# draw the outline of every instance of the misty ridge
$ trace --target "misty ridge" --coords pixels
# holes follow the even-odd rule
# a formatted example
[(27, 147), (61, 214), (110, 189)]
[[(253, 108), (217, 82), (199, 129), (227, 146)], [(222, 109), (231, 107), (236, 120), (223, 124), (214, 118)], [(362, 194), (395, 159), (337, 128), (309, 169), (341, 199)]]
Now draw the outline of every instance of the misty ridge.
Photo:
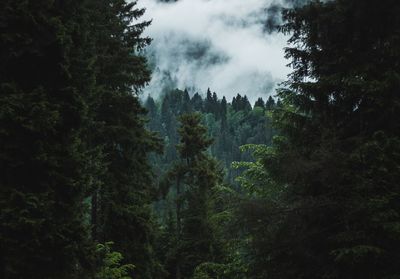
[(280, 82), (284, 81), (290, 69), (285, 66), (289, 63), (284, 58), (284, 49), (288, 38), (277, 31), (278, 26), (282, 24), (282, 9), (303, 4), (307, 1), (283, 0), (212, 0), (190, 0), (170, 1), (142, 0), (138, 4), (146, 8), (145, 18), (153, 22), (144, 33), (153, 39), (151, 45), (146, 49), (145, 53), (152, 71), (152, 78), (149, 85), (144, 91), (144, 97), (149, 95), (156, 98), (163, 92), (177, 88), (188, 89), (192, 96), (196, 91), (205, 93), (208, 87), (229, 99), (239, 93), (247, 95), (252, 103), (259, 97), (267, 98), (272, 95)]

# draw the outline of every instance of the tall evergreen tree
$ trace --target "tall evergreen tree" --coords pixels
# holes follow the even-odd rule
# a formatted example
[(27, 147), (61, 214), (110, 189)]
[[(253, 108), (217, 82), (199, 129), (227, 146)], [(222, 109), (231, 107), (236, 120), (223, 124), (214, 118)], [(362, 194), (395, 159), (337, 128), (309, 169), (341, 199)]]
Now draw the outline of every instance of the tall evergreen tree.
[(266, 109), (269, 110), (273, 109), (275, 106), (275, 100), (271, 97), (273, 96), (269, 96), (269, 97), (265, 105)]
[(179, 129), (180, 143), (177, 147), (180, 155), (180, 162), (174, 166), (169, 175), (168, 179), (175, 184), (177, 196), (176, 207), (176, 233), (177, 245), (174, 249), (176, 252), (176, 265), (170, 278), (191, 278), (196, 267), (202, 263), (213, 261), (217, 261), (220, 257), (218, 243), (213, 230), (210, 219), (211, 215), (211, 189), (221, 182), (221, 174), (216, 161), (208, 156), (206, 152), (213, 141), (208, 137), (206, 129), (201, 123), (201, 116), (198, 114), (185, 114), (180, 117), (181, 125)]
[(254, 107), (266, 108), (265, 107), (265, 103), (263, 99), (262, 98), (258, 98), (254, 105)]
[(200, 94), (196, 93), (195, 93), (192, 98), (191, 101), (192, 106), (194, 110), (198, 112), (202, 112), (203, 110), (203, 100)]
[(147, 115), (148, 121), (147, 126), (150, 131), (156, 131), (160, 133), (162, 136), (162, 132), (163, 130), (161, 118), (159, 113), (159, 109), (154, 99), (150, 96), (149, 96), (146, 101), (144, 105), (147, 111)]
[(221, 129), (222, 131), (226, 131), (227, 127), (227, 117), (228, 105), (225, 97), (224, 95), (221, 101), (221, 107), (220, 111), (221, 117)]
[(212, 94), (210, 90), (210, 88), (207, 89), (206, 97), (204, 101), (204, 107), (205, 113), (213, 113), (213, 107), (214, 109), (213, 102), (213, 98)]
[(134, 273), (136, 277), (145, 278), (155, 278), (159, 267), (153, 256), (152, 244), (154, 236), (150, 206), (152, 191), (151, 172), (147, 160), (147, 154), (159, 147), (154, 136), (145, 129), (144, 111), (137, 97), (140, 89), (149, 81), (149, 71), (147, 67), (145, 58), (139, 55), (139, 51), (149, 43), (150, 39), (141, 37), (142, 31), (151, 23), (147, 22), (137, 23), (137, 19), (143, 15), (145, 9), (136, 9), (136, 2), (128, 3), (122, 0), (93, 1), (94, 8), (98, 19), (92, 27), (96, 32), (96, 46), (97, 60), (94, 66), (97, 72), (98, 97), (96, 101), (95, 119), (97, 127), (93, 134), (93, 143), (98, 146), (102, 146), (105, 170), (101, 178), (101, 187), (94, 194), (93, 205), (97, 210), (96, 214), (97, 218), (94, 238), (101, 242), (113, 241), (115, 249), (124, 255), (124, 262), (133, 263), (136, 267)]
[(5, 278), (74, 278), (90, 276), (92, 266), (91, 255), (94, 248), (90, 241), (88, 227), (85, 218), (88, 211), (85, 202), (94, 176), (90, 169), (93, 164), (84, 137), (89, 116), (88, 104), (93, 92), (94, 73), (90, 70), (94, 55), (88, 32), (89, 14), (83, 2), (43, 1), (3, 1), (0, 13), (1, 62), (0, 69), (0, 146), (0, 164), (2, 172), (0, 183), (0, 246), (0, 277)]
[(242, 100), (241, 109), (245, 111), (251, 111), (252, 108), (250, 103), (246, 95), (245, 95)]
[(185, 89), (182, 96), (182, 113), (190, 113), (192, 109), (191, 105), (190, 98), (188, 91)]
[(260, 237), (252, 237), (255, 254), (252, 269), (254, 278), (396, 278), (400, 272), (400, 263), (397, 256), (400, 246), (399, 238), (400, 190), (398, 186), (400, 159), (400, 129), (397, 117), (400, 111), (399, 88), (399, 63), (392, 63), (400, 60), (398, 49), (400, 24), (397, 15), (400, 11), (400, 4), (396, 1), (387, 1), (380, 6), (373, 1), (350, 0), (314, 1), (302, 7), (287, 11), (284, 15), (287, 21), (282, 30), (292, 34), (286, 53), (294, 70), (284, 88), (279, 93), (283, 105), (275, 111), (275, 120), (283, 136), (275, 139), (274, 148), (266, 151), (262, 160), (269, 177), (264, 186), (280, 185), (273, 195), (274, 203), (260, 207), (263, 216), (269, 216), (258, 231), (258, 236), (268, 233), (260, 243)]

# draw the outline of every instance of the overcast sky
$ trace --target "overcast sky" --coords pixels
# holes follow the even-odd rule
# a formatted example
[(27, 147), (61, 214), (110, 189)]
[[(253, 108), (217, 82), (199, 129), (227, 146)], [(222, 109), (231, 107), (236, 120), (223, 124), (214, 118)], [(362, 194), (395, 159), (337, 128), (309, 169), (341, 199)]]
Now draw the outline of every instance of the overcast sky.
[(150, 59), (153, 69), (152, 81), (145, 91), (155, 97), (159, 95), (161, 89), (166, 83), (170, 83), (179, 88), (191, 88), (204, 93), (208, 87), (220, 96), (225, 95), (230, 99), (238, 93), (247, 94), (253, 102), (259, 96), (265, 97), (274, 93), (274, 89), (278, 83), (284, 80), (290, 69), (285, 66), (289, 62), (284, 59), (283, 47), (285, 47), (287, 38), (277, 32), (269, 33), (265, 31), (265, 23), (269, 16), (267, 10), (273, 5), (279, 4), (284, 0), (183, 0), (173, 3), (160, 3), (155, 0), (139, 0), (138, 7), (146, 7), (146, 13), (143, 19), (153, 19), (152, 25), (144, 33), (154, 39), (148, 50)]

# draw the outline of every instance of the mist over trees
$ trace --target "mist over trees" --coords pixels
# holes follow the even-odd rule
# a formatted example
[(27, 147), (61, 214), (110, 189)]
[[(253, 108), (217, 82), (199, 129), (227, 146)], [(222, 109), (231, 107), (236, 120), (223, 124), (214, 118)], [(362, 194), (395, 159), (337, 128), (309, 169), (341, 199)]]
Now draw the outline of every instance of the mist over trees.
[[(226, 0), (214, 0), (210, 1), (198, 0), (164, 3), (153, 0), (138, 1), (147, 9), (147, 18), (152, 20), (152, 24), (146, 31), (149, 36), (153, 38), (152, 44), (146, 49), (145, 54), (149, 61), (152, 72), (152, 81), (144, 91), (155, 98), (162, 96), (161, 92), (178, 88), (183, 90), (187, 88), (190, 93), (199, 92), (204, 93), (209, 87), (220, 95), (232, 99), (238, 92), (247, 94), (250, 100), (275, 94), (274, 90), (279, 82), (283, 81), (289, 72), (284, 57), (283, 49), (287, 39), (282, 33), (277, 32), (277, 26), (282, 22), (281, 10), (292, 4), (283, 0), (250, 0), (246, 2), (241, 0), (231, 0), (228, 5)], [(266, 23), (267, 19), (272, 25), (271, 32), (267, 31)], [(249, 59), (248, 53), (253, 57)]]
[(119, 0), (51, 1), (6, 1), (0, 11), (0, 167), (0, 277), (7, 279), (27, 278), (164, 279), (259, 279), (338, 278), (394, 279), (400, 277), (400, 124), (399, 120), (400, 108), (400, 2), (389, 0), (378, 3), (372, 0), (282, 1), (289, 6), (269, 5), (264, 10), (270, 20), (264, 22), (266, 36), (272, 32), (283, 32), (288, 38), (285, 53), (292, 71), (273, 96), (265, 95), (251, 102), (246, 94), (229, 93), (234, 97), (227, 98), (207, 83), (205, 93), (167, 85), (152, 97), (140, 99), (140, 94), (151, 79), (151, 67), (143, 52), (152, 40), (143, 34), (152, 22), (142, 19), (145, 11), (134, 2)]

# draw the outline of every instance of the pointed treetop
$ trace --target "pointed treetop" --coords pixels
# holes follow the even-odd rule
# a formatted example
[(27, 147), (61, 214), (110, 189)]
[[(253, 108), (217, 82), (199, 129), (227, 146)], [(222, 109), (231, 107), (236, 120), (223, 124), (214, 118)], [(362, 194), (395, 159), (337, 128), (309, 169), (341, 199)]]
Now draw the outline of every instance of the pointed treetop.
[(254, 105), (254, 107), (258, 107), (265, 108), (265, 104), (263, 99), (261, 98), (262, 97), (258, 98)]
[(198, 113), (192, 113), (190, 114), (183, 114), (179, 119), (181, 125), (178, 131), (180, 136), (180, 142), (177, 147), (182, 158), (191, 160), (202, 157), (204, 153), (212, 143), (214, 141), (207, 136), (207, 128), (201, 124), (201, 115)]

